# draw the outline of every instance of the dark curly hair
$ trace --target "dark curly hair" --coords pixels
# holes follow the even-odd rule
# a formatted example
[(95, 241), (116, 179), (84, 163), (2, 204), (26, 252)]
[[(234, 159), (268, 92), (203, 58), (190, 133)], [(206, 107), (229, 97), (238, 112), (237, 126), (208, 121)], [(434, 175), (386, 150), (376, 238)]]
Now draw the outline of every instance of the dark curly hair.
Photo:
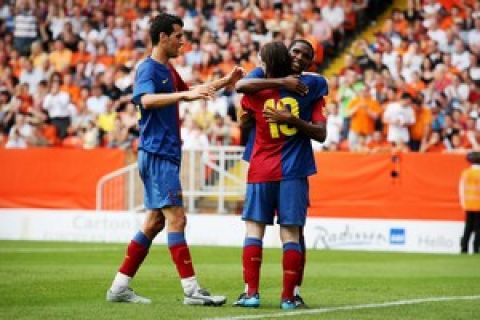
[(292, 73), (291, 68), (291, 57), (289, 53), (288, 48), (281, 42), (271, 42), (264, 45), (260, 50), (260, 57), (262, 61), (265, 65), (265, 72), (267, 77), (278, 78), (287, 76)]

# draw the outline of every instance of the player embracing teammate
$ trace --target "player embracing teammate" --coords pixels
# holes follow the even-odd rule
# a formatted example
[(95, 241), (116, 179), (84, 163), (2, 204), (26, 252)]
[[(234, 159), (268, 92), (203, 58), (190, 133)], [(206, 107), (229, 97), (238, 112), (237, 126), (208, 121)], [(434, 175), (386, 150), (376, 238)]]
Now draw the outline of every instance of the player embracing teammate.
[(323, 142), (326, 136), (325, 118), (322, 112), (324, 105), (324, 98), (328, 93), (327, 81), (319, 75), (302, 72), (308, 69), (314, 57), (314, 51), (311, 45), (303, 40), (295, 40), (288, 49), (281, 42), (272, 42), (263, 46), (260, 52), (263, 68), (257, 68), (235, 86), (237, 90), (246, 94), (242, 100), (242, 108), (247, 114), (242, 118), (253, 119), (254, 127), (246, 148), (245, 157), (250, 163), (247, 181), (247, 193), (242, 218), (246, 224), (246, 234), (243, 251), (243, 274), (246, 290), (240, 296), (235, 305), (245, 307), (258, 307), (260, 303), (259, 287), (262, 258), (262, 242), (266, 225), (273, 224), (275, 214), (280, 227), (280, 237), (283, 244), (283, 288), (281, 296), (281, 309), (293, 309), (306, 306), (298, 291), (302, 281), (305, 262), (305, 247), (303, 239), (303, 233), (309, 201), (308, 194), (308, 176), (317, 173), (311, 143), (311, 139)]

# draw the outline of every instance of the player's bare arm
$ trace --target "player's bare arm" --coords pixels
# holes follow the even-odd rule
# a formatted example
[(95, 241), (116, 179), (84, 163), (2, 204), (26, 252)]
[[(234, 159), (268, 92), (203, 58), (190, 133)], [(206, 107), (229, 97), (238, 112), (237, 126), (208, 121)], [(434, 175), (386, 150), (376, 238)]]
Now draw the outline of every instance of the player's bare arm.
[(304, 95), (308, 93), (308, 88), (305, 84), (301, 82), (299, 76), (294, 75), (282, 78), (255, 79), (243, 79), (238, 81), (235, 88), (240, 93), (252, 94), (265, 89), (273, 89), (284, 88), (289, 91), (300, 95)]
[(148, 94), (144, 94), (141, 98), (141, 103), (145, 109), (160, 108), (169, 106), (172, 104), (182, 101), (191, 101), (199, 99), (208, 99), (212, 97), (215, 93), (215, 88), (211, 85), (200, 85), (191, 90), (187, 91), (176, 92), (170, 93)]
[(216, 91), (228, 86), (234, 86), (237, 81), (244, 76), (244, 69), (236, 66), (229, 74), (222, 78), (207, 84), (197, 86), (190, 90), (170, 93), (146, 94), (141, 97), (141, 102), (145, 109), (160, 108), (182, 101), (192, 101), (200, 99), (208, 99), (213, 97)]
[(213, 87), (215, 90), (219, 90), (225, 87), (229, 87), (233, 89), (235, 85), (241, 78), (245, 76), (245, 71), (242, 67), (235, 66), (227, 75), (217, 80), (210, 82), (209, 85)]
[(321, 122), (311, 123), (294, 116), (288, 109), (279, 110), (277, 109), (267, 108), (263, 111), (263, 115), (267, 122), (283, 123), (294, 127), (301, 131), (306, 136), (319, 142), (324, 142), (326, 138), (326, 128), (325, 123)]

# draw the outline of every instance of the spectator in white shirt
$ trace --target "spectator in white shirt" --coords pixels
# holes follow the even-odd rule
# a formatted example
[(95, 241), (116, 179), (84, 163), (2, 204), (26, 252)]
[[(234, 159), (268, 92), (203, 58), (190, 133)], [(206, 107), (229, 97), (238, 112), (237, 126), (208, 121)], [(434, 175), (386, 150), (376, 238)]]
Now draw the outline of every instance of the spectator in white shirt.
[(458, 39), (456, 40), (455, 41), (455, 50), (452, 54), (452, 65), (456, 67), (459, 71), (463, 71), (469, 68), (470, 64), (470, 54), (467, 50), (466, 52), (463, 41), (459, 39)]
[(327, 5), (323, 7), (321, 11), (323, 19), (325, 19), (329, 24), (333, 30), (343, 30), (343, 24), (345, 20), (345, 16), (344, 9), (334, 0), (329, 0)]
[(321, 10), (318, 8), (313, 8), (314, 15), (312, 23), (313, 28), (312, 29), (312, 33), (317, 40), (321, 42), (323, 46), (327, 46), (331, 47), (333, 43), (333, 34), (332, 29), (330, 25), (327, 21), (322, 18)]
[(15, 123), (10, 129), (7, 142), (4, 148), (17, 149), (22, 149), (27, 148), (29, 143), (33, 140), (34, 131), (32, 126), (27, 122), (25, 116), (19, 113), (15, 114)]
[(27, 83), (29, 87), (29, 94), (33, 96), (36, 93), (38, 84), (40, 81), (45, 80), (45, 74), (41, 69), (33, 68), (32, 60), (28, 59), (24, 59), (26, 60), (23, 60), (23, 66), (21, 74), (19, 79), (20, 83)]
[(341, 139), (341, 132), (343, 124), (343, 118), (339, 113), (338, 106), (333, 103), (326, 105), (327, 112), (328, 112), (326, 128), (327, 130), (327, 135), (326, 140), (322, 143), (317, 142), (312, 139), (312, 147), (316, 150), (328, 149), (329, 150), (337, 150)]
[(437, 42), (438, 48), (442, 51), (447, 50), (444, 48), (448, 47), (448, 40), (446, 32), (439, 28), (438, 24), (436, 19), (432, 19), (429, 26), (427, 34), (430, 38), (436, 42)]
[(441, 5), (435, 0), (426, 0), (425, 3), (422, 8), (423, 12), (425, 16), (429, 16), (435, 14), (436, 14), (440, 11), (441, 7)]
[(82, 30), (79, 35), (81, 39), (85, 41), (87, 44), (87, 51), (92, 54), (96, 54), (96, 47), (97, 43), (101, 41), (101, 35), (97, 30), (93, 28), (91, 22), (89, 21), (84, 21), (82, 25)]
[(474, 54), (479, 55), (480, 55), (480, 18), (476, 18), (478, 19), (475, 19), (475, 29), (469, 31), (468, 36), (468, 44), (470, 49)]
[(472, 80), (480, 84), (480, 66), (478, 62), (479, 58), (475, 54), (471, 54), (473, 55), (470, 55), (470, 67), (468, 73), (468, 74)]
[(411, 106), (411, 97), (408, 93), (404, 93), (400, 101), (391, 103), (387, 105), (385, 112), (383, 116), (384, 123), (388, 125), (388, 133), (387, 140), (393, 144), (397, 146), (401, 147), (407, 144), (410, 138), (409, 133), (409, 126), (415, 123), (415, 115), (413, 110)]
[(50, 92), (46, 96), (43, 103), (43, 108), (47, 111), (49, 119), (52, 125), (56, 126), (57, 132), (57, 136), (62, 139), (66, 137), (68, 128), (71, 122), (71, 116), (75, 107), (71, 105), (70, 101), (70, 97), (68, 93), (60, 91), (61, 83), (61, 79), (56, 79), (54, 78), (50, 85)]
[(92, 89), (92, 96), (90, 96), (87, 100), (87, 107), (89, 111), (96, 115), (98, 115), (106, 112), (107, 108), (107, 104), (109, 100), (107, 96), (103, 94), (101, 87), (99, 85), (95, 85)]
[(392, 45), (390, 41), (386, 40), (385, 42), (384, 40), (384, 47), (385, 49), (382, 55), (382, 64), (386, 66), (392, 75), (396, 72), (397, 66), (397, 60), (398, 54), (395, 50), (394, 52)]
[(417, 42), (414, 42), (410, 43), (407, 51), (403, 57), (403, 60), (404, 68), (408, 68), (411, 72), (416, 71), (420, 71), (424, 58), (424, 56), (418, 43)]

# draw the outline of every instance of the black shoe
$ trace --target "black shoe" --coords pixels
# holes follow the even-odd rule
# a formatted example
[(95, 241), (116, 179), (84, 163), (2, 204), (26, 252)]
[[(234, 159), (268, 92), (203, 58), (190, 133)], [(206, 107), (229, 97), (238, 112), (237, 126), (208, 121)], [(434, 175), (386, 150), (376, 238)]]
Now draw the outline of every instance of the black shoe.
[(308, 308), (308, 307), (305, 303), (303, 299), (300, 295), (295, 295), (294, 300), (296, 307), (297, 308)]

